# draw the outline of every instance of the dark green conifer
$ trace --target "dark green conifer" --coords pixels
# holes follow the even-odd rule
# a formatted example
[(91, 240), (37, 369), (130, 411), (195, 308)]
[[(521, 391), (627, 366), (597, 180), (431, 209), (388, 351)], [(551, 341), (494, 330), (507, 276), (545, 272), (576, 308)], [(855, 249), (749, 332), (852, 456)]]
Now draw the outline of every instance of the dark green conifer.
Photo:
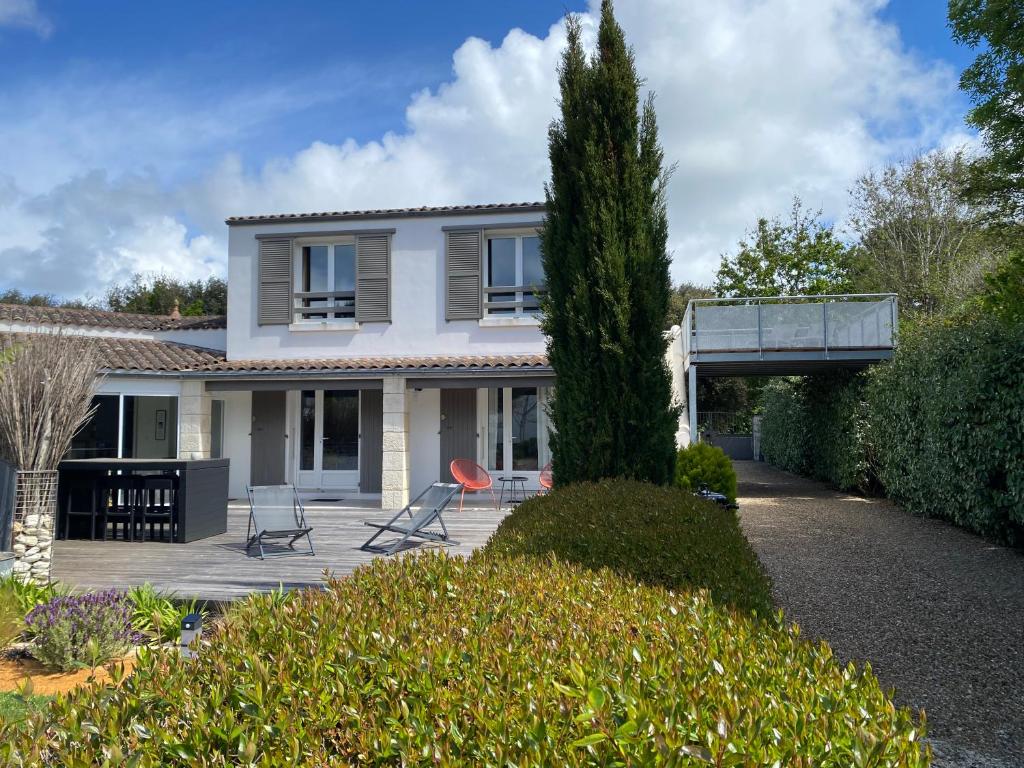
[(596, 55), (589, 59), (583, 51), (580, 22), (573, 17), (567, 22), (568, 46), (560, 66), (561, 112), (548, 131), (552, 175), (546, 188), (547, 220), (541, 237), (548, 291), (543, 327), (548, 337), (549, 358), (556, 375), (555, 393), (550, 407), (555, 480), (558, 485), (619, 475), (659, 483), (669, 483), (673, 474), (678, 411), (671, 401), (671, 379), (665, 360), (666, 341), (663, 335), (671, 291), (667, 242), (666, 181), (652, 98), (639, 107), (640, 81), (610, 0), (603, 0)]

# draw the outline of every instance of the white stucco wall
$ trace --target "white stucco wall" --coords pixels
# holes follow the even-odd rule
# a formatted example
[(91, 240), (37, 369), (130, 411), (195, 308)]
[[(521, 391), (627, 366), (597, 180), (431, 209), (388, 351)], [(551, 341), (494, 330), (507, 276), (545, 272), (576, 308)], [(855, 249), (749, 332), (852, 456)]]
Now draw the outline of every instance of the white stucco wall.
[(424, 389), (419, 391), (414, 390), (410, 391), (410, 412), (411, 494), (418, 494), (430, 484), (439, 480), (440, 466), (440, 389)]
[(250, 392), (218, 392), (212, 394), (213, 399), (224, 400), (224, 457), (230, 459), (229, 480), (229, 497), (237, 499), (246, 499), (246, 486), (250, 483), (252, 398)]
[[(445, 235), (442, 226), (479, 225), (487, 229), (539, 222), (541, 214), (534, 212), (341, 221), (286, 223), (269, 225), (236, 225), (229, 228), (229, 260), (227, 356), (230, 360), (317, 357), (523, 354), (543, 354), (546, 345), (537, 325), (512, 327), (482, 327), (477, 320), (446, 322), (444, 315), (444, 292)], [(282, 325), (258, 326), (256, 308), (258, 257), (257, 234), (392, 229), (396, 230), (392, 238), (391, 323), (366, 323), (357, 332), (337, 330), (295, 332)]]
[(678, 448), (686, 447), (690, 442), (689, 403), (688, 404), (687, 379), (688, 364), (680, 326), (674, 326), (666, 335), (667, 344), (666, 360), (671, 376), (673, 403), (681, 409), (676, 434), (676, 442)]

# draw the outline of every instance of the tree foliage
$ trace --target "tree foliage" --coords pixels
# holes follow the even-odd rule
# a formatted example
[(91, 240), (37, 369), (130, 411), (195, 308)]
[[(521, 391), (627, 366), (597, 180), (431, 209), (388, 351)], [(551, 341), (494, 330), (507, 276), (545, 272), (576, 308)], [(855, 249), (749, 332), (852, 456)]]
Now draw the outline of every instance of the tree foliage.
[(81, 308), (92, 307), (96, 303), (86, 299), (60, 299), (52, 294), (44, 293), (27, 293), (15, 288), (10, 288), (0, 292), (0, 304), (10, 304), (37, 307), (52, 307)]
[(980, 50), (974, 62), (961, 75), (960, 88), (969, 94), (974, 105), (967, 117), (969, 123), (981, 130), (988, 154), (975, 164), (971, 191), (994, 205), (996, 211), (1008, 218), (1019, 220), (1024, 214), (1024, 93), (1024, 6), (1017, 0), (949, 0), (949, 22), (955, 41)]
[(711, 286), (685, 281), (675, 287), (670, 295), (669, 306), (669, 315), (666, 326), (681, 325), (690, 299), (705, 298), (711, 298), (716, 295)]
[(580, 21), (571, 17), (567, 24), (568, 46), (560, 66), (560, 115), (548, 130), (552, 177), (545, 189), (548, 215), (542, 234), (542, 249), (549, 290), (543, 321), (550, 361), (559, 381), (550, 407), (555, 480), (557, 484), (621, 476), (661, 483), (672, 481), (678, 413), (672, 403), (663, 332), (669, 308), (670, 288), (665, 196), (666, 178), (652, 99), (639, 103), (640, 79), (609, 0), (602, 3), (597, 54), (589, 60), (582, 49)]
[(189, 316), (212, 315), (225, 315), (227, 306), (227, 282), (220, 277), (211, 277), (206, 280), (182, 281), (166, 275), (147, 276), (137, 273), (124, 283), (113, 285), (106, 294), (106, 303), (112, 311), (146, 314), (165, 315), (172, 313), (177, 301), (181, 315)]
[(1024, 251), (1016, 250), (1008, 254), (985, 279), (987, 289), (981, 300), (981, 305), (985, 311), (1011, 323), (1024, 323)]
[(923, 154), (863, 175), (851, 191), (851, 228), (859, 236), (860, 254), (857, 265), (856, 287), (863, 292), (897, 292), (903, 309), (931, 315), (954, 308), (981, 289), (985, 272), (995, 261), (1001, 248), (982, 226), (982, 210), (965, 195), (970, 173), (969, 162), (962, 150)]
[(737, 254), (723, 255), (713, 288), (718, 296), (774, 296), (841, 293), (848, 289), (851, 258), (848, 248), (836, 237), (832, 227), (821, 222), (821, 211), (809, 212), (798, 197), (794, 199), (788, 219), (762, 217), (739, 243)]

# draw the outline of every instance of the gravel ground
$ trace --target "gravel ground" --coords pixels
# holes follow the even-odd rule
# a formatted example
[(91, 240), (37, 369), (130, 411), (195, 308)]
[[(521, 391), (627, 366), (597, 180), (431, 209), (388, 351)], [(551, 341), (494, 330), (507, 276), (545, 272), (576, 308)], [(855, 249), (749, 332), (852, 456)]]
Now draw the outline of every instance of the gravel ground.
[(926, 711), (929, 735), (936, 751), (935, 766), (974, 766), (981, 768), (1024, 766), (1024, 554), (996, 545), (940, 521), (915, 517), (890, 502), (847, 495), (759, 463), (737, 462), (742, 527), (773, 580), (776, 601), (809, 637), (826, 639), (842, 660), (868, 661), (886, 688), (894, 688), (897, 703)]

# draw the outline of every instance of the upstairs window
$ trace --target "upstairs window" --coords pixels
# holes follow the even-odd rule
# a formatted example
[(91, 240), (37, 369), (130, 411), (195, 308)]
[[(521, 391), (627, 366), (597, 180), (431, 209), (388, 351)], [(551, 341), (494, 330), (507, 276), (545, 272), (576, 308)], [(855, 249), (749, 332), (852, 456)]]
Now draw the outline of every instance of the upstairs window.
[(538, 236), (534, 234), (513, 234), (493, 233), (487, 237), (484, 264), (484, 298), (485, 314), (490, 316), (511, 315), (533, 315), (540, 312), (539, 299), (544, 294), (545, 283)]
[(295, 295), (296, 304), (295, 309), (296, 321), (334, 319), (355, 319), (356, 247), (354, 241), (323, 244), (302, 245)]

